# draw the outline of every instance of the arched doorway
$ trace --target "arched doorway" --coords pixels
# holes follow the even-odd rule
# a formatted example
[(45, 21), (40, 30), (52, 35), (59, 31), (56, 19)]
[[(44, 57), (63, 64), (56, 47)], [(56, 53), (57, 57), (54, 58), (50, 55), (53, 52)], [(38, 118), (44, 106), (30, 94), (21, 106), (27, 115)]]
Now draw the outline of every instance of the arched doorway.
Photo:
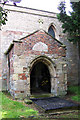
[(31, 94), (34, 93), (50, 93), (51, 91), (51, 86), (50, 75), (49, 70), (46, 64), (40, 61), (36, 63), (35, 63), (32, 68), (30, 76), (30, 84)]

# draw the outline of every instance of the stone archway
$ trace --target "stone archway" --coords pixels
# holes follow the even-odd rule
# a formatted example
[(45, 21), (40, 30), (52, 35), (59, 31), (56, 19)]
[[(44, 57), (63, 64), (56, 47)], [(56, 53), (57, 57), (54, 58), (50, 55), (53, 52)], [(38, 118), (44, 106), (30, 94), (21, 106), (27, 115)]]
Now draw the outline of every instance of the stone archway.
[(39, 92), (46, 93), (54, 93), (55, 89), (55, 84), (54, 79), (56, 75), (55, 69), (55, 65), (50, 58), (44, 56), (40, 56), (36, 58), (31, 62), (31, 66), (29, 67), (31, 67), (30, 72), (30, 92), (31, 94), (37, 91), (38, 94), (38, 92), (41, 93)]
[(47, 64), (46, 66), (43, 62), (39, 62), (35, 64), (34, 65), (31, 72), (30, 79), (30, 83), (31, 93), (50, 93), (51, 92), (51, 88), (50, 75), (49, 70), (47, 66)]

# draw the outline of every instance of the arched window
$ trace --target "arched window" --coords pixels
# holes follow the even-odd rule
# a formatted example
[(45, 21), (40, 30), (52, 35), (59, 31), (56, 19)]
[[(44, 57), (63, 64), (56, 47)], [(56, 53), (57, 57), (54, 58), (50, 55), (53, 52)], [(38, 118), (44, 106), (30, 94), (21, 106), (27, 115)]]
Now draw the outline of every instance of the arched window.
[(52, 25), (51, 25), (48, 30), (48, 32), (51, 36), (55, 38), (55, 33)]

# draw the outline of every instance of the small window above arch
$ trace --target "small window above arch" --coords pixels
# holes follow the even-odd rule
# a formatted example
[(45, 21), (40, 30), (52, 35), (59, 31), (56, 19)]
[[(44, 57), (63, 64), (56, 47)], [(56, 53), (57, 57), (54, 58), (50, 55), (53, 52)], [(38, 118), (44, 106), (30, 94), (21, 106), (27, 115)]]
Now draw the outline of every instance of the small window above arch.
[(52, 25), (51, 25), (48, 30), (48, 32), (51, 36), (55, 38), (55, 33)]

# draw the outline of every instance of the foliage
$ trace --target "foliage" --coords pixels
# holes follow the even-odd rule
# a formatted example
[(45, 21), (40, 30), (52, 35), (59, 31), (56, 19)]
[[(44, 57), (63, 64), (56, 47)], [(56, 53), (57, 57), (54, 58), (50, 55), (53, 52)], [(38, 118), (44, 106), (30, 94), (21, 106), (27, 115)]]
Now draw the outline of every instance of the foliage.
[(9, 99), (4, 93), (0, 92), (0, 98), (2, 94), (2, 110), (0, 112), (2, 112), (2, 118), (19, 118), (23, 116), (25, 118), (29, 117), (30, 116), (37, 116), (38, 112), (30, 108), (26, 107), (23, 103), (24, 102), (17, 102), (19, 101)]
[(0, 25), (1, 25), (4, 24), (2, 25), (6, 24), (7, 18), (7, 11), (5, 10), (0, 6)]
[(75, 94), (70, 98), (73, 100), (80, 102), (80, 86), (69, 86), (68, 90), (72, 93)]
[(7, 20), (7, 13), (6, 9), (5, 11), (3, 7), (4, 5), (5, 4), (10, 1), (13, 2), (14, 5), (17, 5), (15, 4), (21, 2), (21, 0), (0, 0), (0, 4), (1, 2), (0, 7), (0, 25), (5, 25)]
[(79, 42), (80, 36), (80, 20), (79, 22), (80, 18), (80, 1), (78, 2), (72, 2), (71, 4), (73, 11), (69, 13), (71, 14), (69, 15), (67, 15), (66, 11), (66, 7), (65, 2), (62, 2), (60, 3), (58, 8), (60, 12), (57, 16), (57, 18), (60, 19), (58, 20), (62, 22), (62, 26), (64, 34), (66, 32), (68, 32), (69, 36), (68, 40), (69, 38), (69, 41), (72, 41), (74, 43)]
[(80, 95), (74, 95), (76, 96), (72, 96), (72, 100), (74, 100), (80, 102)]

